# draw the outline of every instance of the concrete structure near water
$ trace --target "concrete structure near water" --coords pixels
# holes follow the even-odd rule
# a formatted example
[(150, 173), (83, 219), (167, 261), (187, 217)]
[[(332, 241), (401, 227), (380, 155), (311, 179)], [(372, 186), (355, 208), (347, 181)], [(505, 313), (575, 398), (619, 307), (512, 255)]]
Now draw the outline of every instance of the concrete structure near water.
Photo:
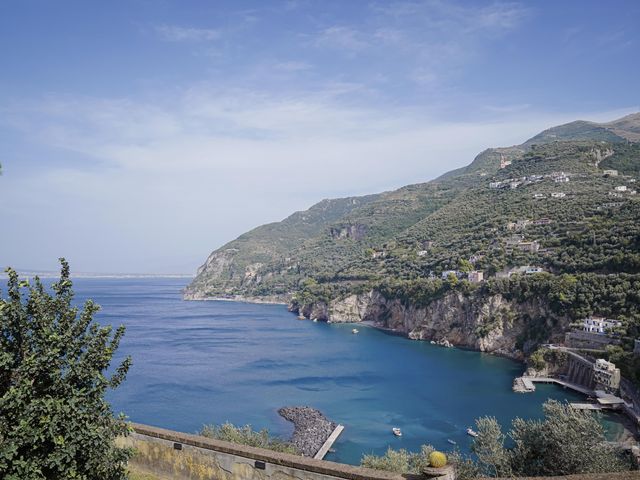
[(597, 359), (594, 365), (594, 380), (597, 386), (603, 387), (606, 392), (615, 392), (618, 390), (620, 383), (620, 369), (616, 368), (616, 365), (603, 359)]

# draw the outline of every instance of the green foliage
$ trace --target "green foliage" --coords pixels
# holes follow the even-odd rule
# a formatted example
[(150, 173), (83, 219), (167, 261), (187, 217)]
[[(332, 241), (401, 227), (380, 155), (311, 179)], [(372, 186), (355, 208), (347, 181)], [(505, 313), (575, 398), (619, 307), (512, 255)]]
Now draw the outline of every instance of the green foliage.
[(431, 445), (422, 445), (420, 452), (410, 452), (404, 449), (395, 450), (390, 447), (384, 455), (378, 456), (372, 454), (364, 455), (360, 464), (364, 467), (394, 472), (403, 474), (406, 473), (421, 473), (424, 468), (430, 466), (429, 456), (434, 450)]
[[(508, 434), (504, 435), (495, 418), (486, 417), (476, 420), (478, 436), (474, 441), (472, 451), (477, 455), (479, 466), (486, 475), (495, 476), (549, 476), (594, 473), (604, 473), (630, 470), (632, 466), (630, 459), (617, 447), (607, 442), (602, 425), (597, 416), (590, 412), (574, 409), (568, 405), (550, 399), (544, 405), (544, 420), (531, 420), (515, 419)], [(514, 445), (506, 448), (505, 441), (508, 437)]]
[(53, 296), (48, 293), (37, 277), (31, 286), (28, 281), (20, 281), (16, 272), (9, 268), (7, 297), (0, 300), (0, 477), (8, 480), (43, 479), (112, 480), (127, 478), (125, 467), (129, 452), (114, 445), (115, 437), (128, 434), (128, 429), (123, 416), (115, 418), (104, 397), (107, 390), (118, 387), (125, 378), (131, 359), (125, 359), (110, 376), (106, 375), (124, 332), (124, 326), (113, 332), (111, 327), (101, 327), (92, 320), (99, 307), (88, 300), (81, 311), (72, 305), (73, 294), (68, 265), (63, 258), (60, 280), (53, 285)]
[[(372, 454), (364, 455), (361, 461), (361, 465), (365, 467), (404, 474), (421, 474), (425, 468), (431, 467), (430, 460), (430, 455), (434, 452), (434, 448), (430, 445), (422, 445), (420, 452), (410, 452), (404, 449), (395, 450), (389, 447), (386, 453), (380, 457)], [(481, 471), (477, 464), (469, 457), (461, 454), (457, 449), (446, 454), (448, 463), (455, 467), (457, 480), (468, 480), (480, 476)]]
[(284, 453), (299, 454), (294, 445), (279, 438), (272, 437), (267, 429), (256, 431), (249, 425), (239, 427), (227, 422), (221, 425), (205, 425), (201, 431), (200, 435), (207, 437), (230, 442), (243, 445), (262, 448)]

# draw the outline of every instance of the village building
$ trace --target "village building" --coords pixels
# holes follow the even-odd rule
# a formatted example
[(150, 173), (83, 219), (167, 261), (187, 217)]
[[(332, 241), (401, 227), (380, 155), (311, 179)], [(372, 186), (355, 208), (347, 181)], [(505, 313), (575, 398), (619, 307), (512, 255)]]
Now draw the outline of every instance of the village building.
[(589, 317), (584, 319), (583, 319), (582, 323), (584, 331), (601, 334), (605, 334), (614, 328), (618, 327), (622, 324), (620, 321), (613, 319), (607, 319), (603, 317)]
[(620, 369), (616, 368), (615, 364), (602, 359), (597, 359), (593, 367), (594, 373), (594, 380), (597, 386), (601, 386), (605, 391), (610, 393), (618, 390), (620, 383)]
[(537, 193), (533, 195), (533, 199), (534, 198), (538, 199), (545, 198), (547, 197), (543, 194), (541, 193)]
[(603, 171), (603, 175), (606, 176), (618, 176), (618, 171), (614, 169), (607, 169)]
[(534, 220), (533, 223), (535, 225), (548, 225), (552, 223), (552, 220), (548, 218), (539, 218), (541, 219)]
[(496, 273), (496, 278), (509, 278), (513, 275), (517, 274), (521, 274), (528, 275), (538, 273), (543, 273), (544, 269), (540, 267), (531, 266), (527, 265), (528, 266), (521, 266), (515, 267)]
[(490, 182), (489, 185), (489, 187), (493, 189), (500, 188), (502, 184), (502, 182)]
[(540, 246), (538, 241), (531, 241), (529, 242), (522, 242), (518, 243), (517, 248), (522, 251), (534, 253), (538, 252)]
[(468, 273), (468, 280), (473, 283), (479, 283), (483, 281), (483, 272), (474, 270)]
[(627, 186), (625, 185), (615, 186), (615, 191), (622, 192), (628, 191), (627, 190)]
[(459, 277), (461, 274), (462, 273), (456, 270), (447, 270), (442, 272), (441, 277), (443, 280), (447, 280), (449, 277), (449, 276), (453, 274), (457, 277)]
[(427, 255), (428, 255), (428, 251), (426, 250), (421, 250), (417, 252), (417, 254), (419, 257), (423, 257)]
[(563, 198), (567, 195), (563, 192), (552, 192), (551, 195), (551, 197), (556, 198)]
[(520, 219), (513, 222), (508, 222), (507, 225), (507, 229), (510, 230), (524, 230), (530, 223), (531, 225), (531, 221), (527, 219)]

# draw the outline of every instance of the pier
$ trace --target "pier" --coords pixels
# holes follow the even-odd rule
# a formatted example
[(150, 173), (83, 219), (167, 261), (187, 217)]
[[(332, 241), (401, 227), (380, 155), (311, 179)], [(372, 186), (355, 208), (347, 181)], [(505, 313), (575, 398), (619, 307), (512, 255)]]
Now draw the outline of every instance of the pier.
[(344, 429), (344, 426), (339, 424), (337, 426), (318, 451), (313, 458), (321, 460), (325, 457), (328, 452), (333, 444), (337, 439)]
[(579, 392), (585, 395), (591, 396), (595, 395), (595, 392), (578, 384), (557, 378), (547, 377), (537, 377), (523, 376), (515, 379), (513, 387), (513, 391), (520, 393), (535, 392), (535, 383), (554, 383), (559, 385)]

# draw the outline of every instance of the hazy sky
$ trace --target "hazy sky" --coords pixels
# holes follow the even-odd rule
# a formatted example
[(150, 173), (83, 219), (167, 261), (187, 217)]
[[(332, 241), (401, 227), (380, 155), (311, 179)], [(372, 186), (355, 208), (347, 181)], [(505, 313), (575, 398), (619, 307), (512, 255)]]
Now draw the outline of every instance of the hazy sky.
[(611, 120), (640, 108), (640, 1), (547, 1), (525, 2), (475, 1), (318, 1), (58, 0), (0, 0), (0, 201), (0, 264), (25, 269), (55, 269), (58, 256), (66, 256), (76, 272), (193, 272), (209, 252), (254, 226), (283, 218), (326, 197), (371, 193), (423, 181), (470, 162), (478, 152), (488, 147), (520, 143), (544, 128), (575, 119)]

